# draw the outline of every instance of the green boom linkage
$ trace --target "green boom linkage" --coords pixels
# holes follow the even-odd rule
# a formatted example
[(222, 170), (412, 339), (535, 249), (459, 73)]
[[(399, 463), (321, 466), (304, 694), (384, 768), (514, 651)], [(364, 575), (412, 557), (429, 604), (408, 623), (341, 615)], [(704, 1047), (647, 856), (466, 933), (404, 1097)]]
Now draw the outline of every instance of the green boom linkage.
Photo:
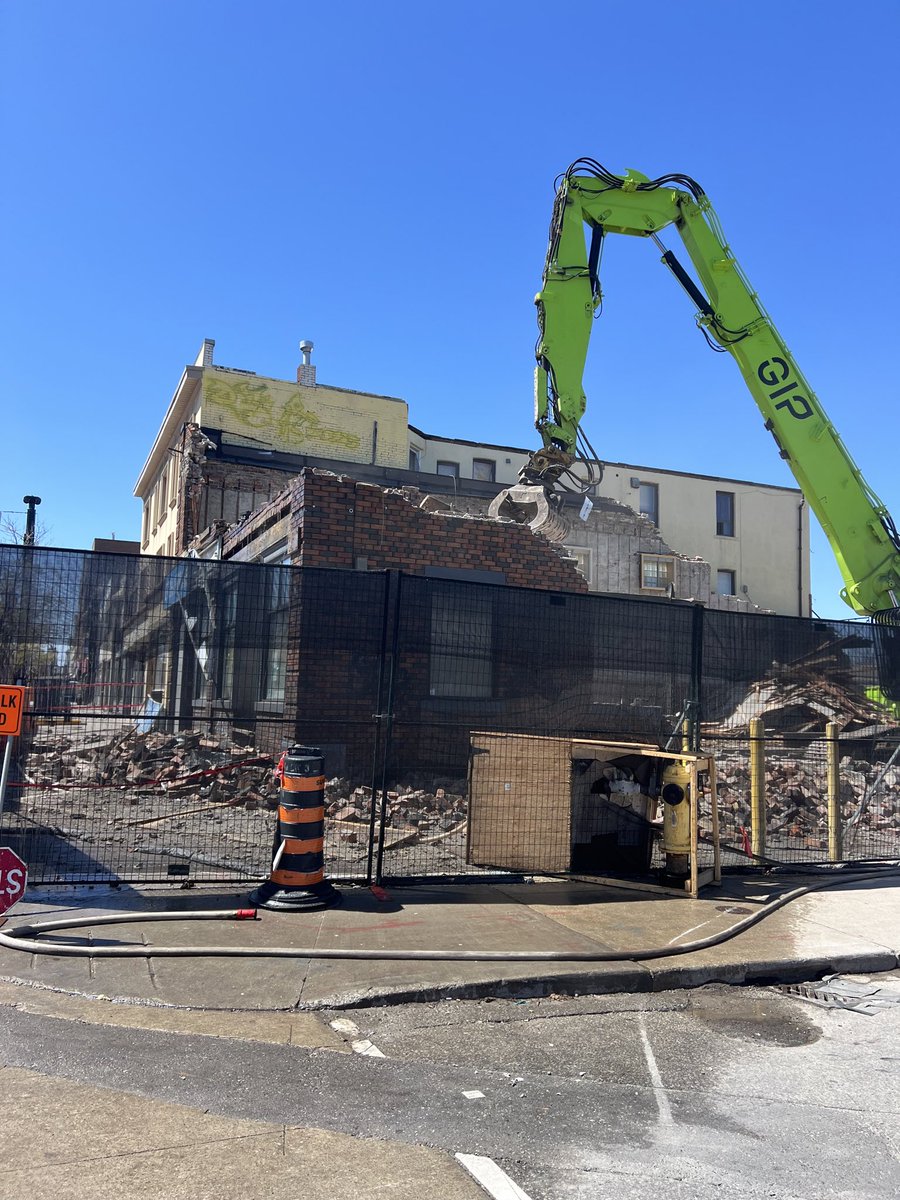
[[(653, 239), (663, 252), (662, 258), (697, 306), (696, 321), (713, 348), (733, 355), (770, 432), (831, 543), (844, 581), (841, 597), (859, 614), (873, 615), (896, 609), (900, 592), (900, 538), (888, 511), (866, 483), (729, 249), (711, 204), (699, 184), (684, 175), (671, 175), (652, 180), (634, 171), (615, 177), (593, 159), (579, 159), (565, 172), (556, 193), (542, 287), (536, 298), (540, 331), (535, 378), (536, 425), (543, 439), (543, 448), (535, 452), (521, 474), (522, 482), (551, 492), (577, 459), (577, 443), (591, 449), (579, 427), (586, 408), (582, 380), (594, 315), (600, 303), (599, 259), (604, 234), (617, 233)], [(672, 225), (680, 235), (703, 289), (660, 242), (657, 234)], [(585, 236), (585, 227), (592, 229), (589, 245)]]

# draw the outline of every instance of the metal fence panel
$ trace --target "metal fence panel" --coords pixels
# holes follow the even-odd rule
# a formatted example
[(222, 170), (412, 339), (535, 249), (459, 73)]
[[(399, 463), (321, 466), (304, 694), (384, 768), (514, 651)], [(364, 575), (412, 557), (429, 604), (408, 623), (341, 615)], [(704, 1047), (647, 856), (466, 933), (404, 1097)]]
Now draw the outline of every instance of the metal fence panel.
[[(629, 600), (621, 597), (560, 593), (406, 575), (400, 579), (397, 616), (392, 645), (394, 665), (391, 738), (386, 767), (387, 790), (384, 799), (388, 834), (381, 859), (386, 877), (475, 870), (467, 860), (469, 750), (473, 731), (524, 734), (534, 739), (587, 737), (665, 743), (691, 699), (693, 606)], [(539, 751), (536, 760), (520, 753), (507, 769), (512, 785), (530, 796), (527, 821), (533, 823), (534, 860), (548, 861), (536, 851), (548, 840), (548, 826), (559, 820), (558, 797), (538, 794), (545, 781)]]
[(705, 614), (702, 697), (704, 747), (717, 755), (722, 805), (722, 834), (731, 851), (724, 861), (747, 861), (751, 843), (750, 776), (751, 721), (759, 721), (765, 756), (765, 859), (777, 862), (825, 861), (830, 857), (827, 812), (827, 731), (834, 723), (840, 767), (840, 814), (844, 827), (843, 858), (868, 859), (896, 856), (900, 840), (900, 776), (893, 773), (900, 728), (879, 697), (884, 663), (879, 661), (878, 631), (867, 622), (814, 620), (710, 611)]
[[(784, 863), (828, 858), (826, 726), (838, 726), (844, 858), (895, 857), (900, 849), (900, 726), (877, 696), (884, 649), (871, 625), (710, 611), (688, 603), (617, 596), (560, 593), (432, 577), (0, 546), (0, 681), (29, 687), (29, 714), (16, 748), (1, 836), (29, 862), (33, 880), (261, 879), (269, 872), (278, 793), (272, 767), (294, 741), (321, 746), (326, 760), (326, 864), (335, 878), (415, 877), (478, 872), (491, 865), (471, 853), (470, 787), (474, 737), (508, 737), (503, 768), (527, 803), (509, 810), (508, 840), (531, 862), (552, 839), (565, 869), (578, 869), (580, 837), (605, 837), (582, 782), (557, 779), (550, 767), (561, 739), (618, 740), (681, 748), (683, 735), (718, 759), (726, 864), (750, 862), (750, 720), (761, 720), (767, 750), (766, 858)], [(620, 840), (646, 850), (648, 815), (635, 800), (632, 825), (622, 804), (614, 811)]]

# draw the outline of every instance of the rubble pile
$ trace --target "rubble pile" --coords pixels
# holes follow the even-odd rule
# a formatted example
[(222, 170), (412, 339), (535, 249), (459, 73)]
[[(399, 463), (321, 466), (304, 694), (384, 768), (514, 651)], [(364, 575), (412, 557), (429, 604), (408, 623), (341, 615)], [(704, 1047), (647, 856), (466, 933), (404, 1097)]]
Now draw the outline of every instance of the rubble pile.
[(706, 733), (719, 735), (734, 731), (746, 732), (751, 718), (762, 717), (767, 729), (801, 734), (824, 731), (825, 723), (836, 722), (844, 733), (854, 731), (885, 721), (885, 711), (866, 695), (854, 677), (853, 664), (846, 654), (847, 650), (867, 643), (851, 635), (826, 642), (815, 650), (788, 663), (775, 662), (763, 678), (753, 683), (744, 697), (727, 718), (704, 726)]
[[(857, 681), (847, 650), (867, 644), (852, 635), (831, 640), (789, 663), (774, 663), (764, 677), (753, 684), (726, 719), (702, 725), (707, 747), (721, 746), (716, 754), (720, 811), (726, 824), (750, 829), (749, 743), (733, 741), (735, 735), (748, 736), (751, 717), (762, 717), (767, 736), (766, 755), (767, 836), (816, 850), (827, 848), (827, 793), (825, 725), (833, 721), (854, 752), (841, 754), (839, 772), (842, 813), (845, 829), (880, 837), (900, 838), (900, 765), (885, 765), (899, 730), (882, 707), (870, 699)], [(857, 757), (863, 740), (872, 744), (881, 736), (880, 762)]]
[[(812, 742), (804, 751), (792, 749), (786, 754), (766, 751), (766, 777), (767, 837), (803, 843), (806, 849), (824, 849), (827, 845), (827, 784), (824, 743)], [(841, 810), (845, 830), (855, 828), (883, 838), (900, 839), (900, 766), (862, 760), (844, 755), (839, 764)], [(724, 825), (750, 830), (750, 784), (749, 757), (746, 746), (741, 754), (730, 751), (716, 754), (719, 809)]]
[[(27, 757), (27, 782), (37, 787), (51, 787), (62, 792), (73, 789), (112, 788), (125, 793), (126, 801), (136, 805), (151, 795), (218, 803), (234, 807), (276, 809), (281, 788), (273, 772), (274, 757), (257, 752), (251, 741), (244, 745), (190, 731), (173, 734), (157, 731), (143, 733), (119, 728), (114, 734), (96, 733), (77, 738), (48, 731), (36, 734)], [(455, 829), (467, 817), (463, 782), (458, 780), (434, 780), (431, 789), (402, 784), (387, 792), (387, 827), (424, 837)], [(372, 800), (371, 787), (355, 785), (347, 778), (333, 777), (325, 783), (326, 820), (348, 832), (356, 825), (369, 826)]]
[(29, 783), (66, 788), (114, 788), (127, 791), (130, 803), (139, 803), (143, 793), (165, 794), (175, 798), (194, 798), (248, 809), (277, 807), (279, 787), (272, 773), (273, 757), (257, 754), (252, 745), (239, 746), (192, 731), (175, 734), (118, 730), (114, 735), (96, 734), (83, 739), (40, 733), (34, 737), (26, 763)]
[[(404, 784), (387, 791), (386, 826), (397, 835), (386, 843), (386, 849), (439, 839), (459, 829), (466, 821), (467, 808), (462, 785), (457, 781), (448, 781), (448, 787), (433, 785), (433, 790)], [(372, 809), (372, 789), (367, 786), (353, 787), (347, 779), (335, 778), (325, 782), (326, 816), (328, 822), (341, 827), (341, 840), (351, 843), (366, 840), (353, 826), (369, 827)]]
[[(7, 819), (45, 847), (47, 872), (59, 871), (60, 846), (65, 848), (65, 871), (80, 869), (123, 877), (228, 873), (260, 878), (270, 868), (281, 786), (273, 771), (278, 756), (258, 751), (253, 735), (234, 728), (221, 738), (194, 730), (172, 733), (159, 730), (144, 731), (118, 721), (66, 729), (35, 727), (21, 756), (23, 787), (7, 803)], [(466, 826), (465, 781), (428, 775), (411, 774), (388, 790), (383, 852), (406, 850), (390, 857), (395, 868), (405, 873), (460, 870), (465, 864)], [(359, 876), (369, 852), (372, 790), (339, 775), (325, 780), (325, 854), (328, 874)]]

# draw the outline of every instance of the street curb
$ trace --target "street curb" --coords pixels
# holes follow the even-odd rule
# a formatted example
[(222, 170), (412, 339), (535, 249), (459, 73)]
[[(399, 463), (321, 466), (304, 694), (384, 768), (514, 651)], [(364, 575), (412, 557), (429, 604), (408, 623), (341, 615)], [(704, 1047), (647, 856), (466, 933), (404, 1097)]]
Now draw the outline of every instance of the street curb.
[(631, 962), (620, 970), (571, 972), (532, 979), (484, 980), (421, 987), (399, 986), (346, 992), (297, 1004), (298, 1011), (397, 1006), (409, 1003), (432, 1003), (444, 1000), (476, 1000), (488, 998), (542, 998), (554, 994), (568, 996), (655, 992), (690, 989), (714, 983), (738, 986), (765, 986), (783, 983), (810, 982), (832, 974), (848, 973), (855, 974), (882, 973), (900, 967), (900, 959), (893, 951), (872, 951), (791, 960), (760, 960), (743, 963), (655, 967)]
[(758, 986), (811, 981), (833, 974), (850, 973), (856, 974), (879, 973), (895, 969), (900, 963), (896, 954), (890, 950), (874, 950), (852, 953), (841, 953), (789, 960), (760, 960), (710, 965), (670, 965), (650, 968), (653, 991), (679, 990), (702, 986), (709, 983), (719, 983), (738, 986), (754, 984)]
[(140, 1008), (184, 1009), (208, 1012), (297, 1013), (435, 1003), (446, 1000), (517, 999), (538, 999), (553, 995), (569, 997), (589, 995), (634, 994), (692, 989), (715, 983), (733, 986), (761, 986), (814, 981), (833, 974), (860, 974), (881, 973), (900, 968), (900, 958), (894, 951), (876, 949), (854, 953), (843, 953), (788, 960), (754, 960), (746, 962), (656, 966), (624, 960), (618, 969), (571, 971), (532, 978), (508, 979), (488, 978), (422, 986), (398, 985), (348, 991), (305, 1001), (301, 998), (292, 1008), (256, 1008), (241, 1010), (205, 1005), (170, 1004), (135, 997), (92, 994), (71, 988), (60, 989), (5, 974), (3, 982), (27, 989), (36, 988), (83, 1000), (98, 1000)]
[(383, 1007), (412, 1003), (434, 1003), (443, 1000), (477, 1000), (487, 998), (540, 998), (555, 994), (570, 996), (588, 994), (648, 993), (654, 990), (651, 973), (637, 963), (627, 963), (621, 970), (589, 971), (519, 979), (489, 979), (453, 982), (443, 985), (382, 987), (341, 993), (311, 1001), (299, 1000), (297, 1010), (323, 1010), (350, 1008)]

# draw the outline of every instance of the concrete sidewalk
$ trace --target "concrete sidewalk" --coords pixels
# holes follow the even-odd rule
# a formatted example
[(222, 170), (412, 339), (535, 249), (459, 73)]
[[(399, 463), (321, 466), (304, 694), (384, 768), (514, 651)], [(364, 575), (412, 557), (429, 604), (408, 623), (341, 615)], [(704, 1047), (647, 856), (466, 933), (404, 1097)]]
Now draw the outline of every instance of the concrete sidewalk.
[(484, 1200), (484, 1192), (445, 1151), (421, 1145), (354, 1136), (303, 1125), (280, 1125), (261, 1120), (230, 1118), (179, 1104), (12, 1068), (0, 1069), (7, 1105), (0, 1137), (4, 1163), (0, 1197), (52, 1196), (56, 1200), (112, 1200), (159, 1197), (169, 1200), (244, 1200), (263, 1195), (269, 1200), (293, 1200), (300, 1192), (306, 1200), (420, 1200), (431, 1195), (446, 1200)]
[(638, 949), (674, 946), (723, 931), (775, 898), (811, 880), (809, 876), (728, 878), (720, 888), (706, 889), (698, 900), (575, 882), (433, 884), (392, 889), (384, 901), (366, 889), (342, 888), (342, 906), (315, 913), (283, 914), (261, 910), (258, 921), (152, 922), (153, 912), (246, 907), (247, 893), (219, 887), (174, 892), (167, 887), (33, 889), (9, 916), (8, 926), (36, 920), (127, 911), (150, 919), (140, 923), (51, 935), (77, 944), (218, 945), (434, 950), (621, 952), (618, 962), (488, 962), (230, 958), (84, 959), (0, 949), (0, 982), (83, 997), (142, 1006), (207, 1010), (212, 1032), (220, 1032), (229, 1012), (285, 1013), (297, 1024), (300, 1012), (446, 998), (655, 991), (709, 983), (796, 982), (839, 972), (877, 972), (896, 968), (900, 951), (900, 874), (818, 891), (796, 900), (737, 937), (700, 952), (636, 962), (628, 957)]

